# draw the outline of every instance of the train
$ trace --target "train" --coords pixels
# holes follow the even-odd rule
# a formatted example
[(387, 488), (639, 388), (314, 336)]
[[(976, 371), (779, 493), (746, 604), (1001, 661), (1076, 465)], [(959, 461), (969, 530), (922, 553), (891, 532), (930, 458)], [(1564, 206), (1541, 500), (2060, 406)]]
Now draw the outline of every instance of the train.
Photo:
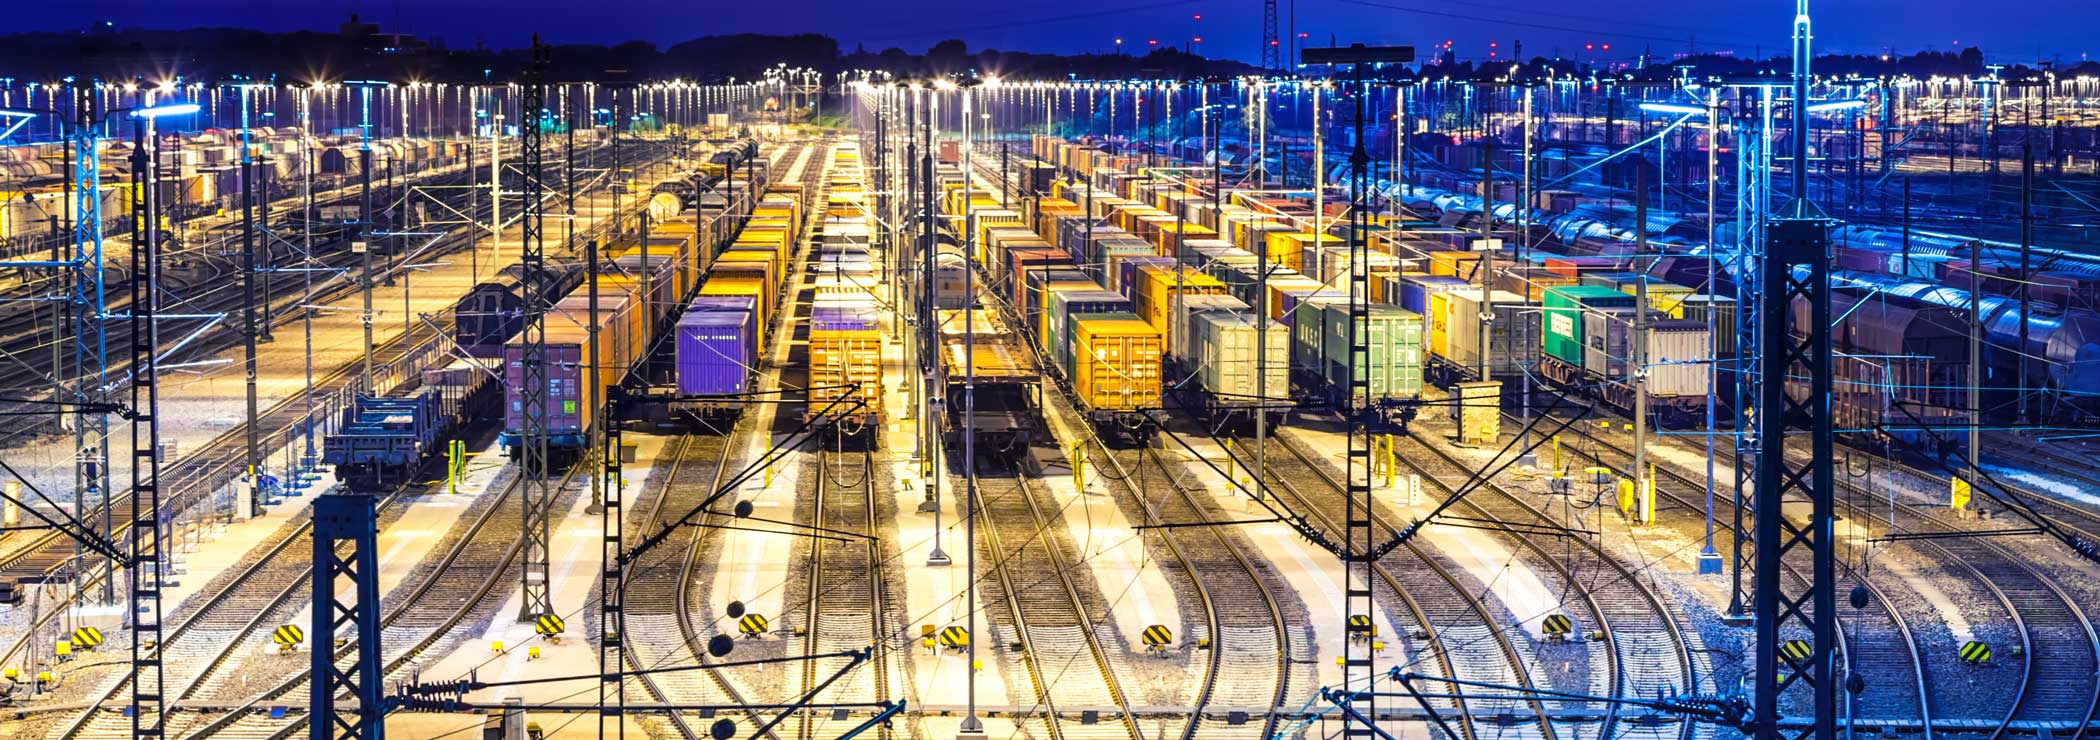
[(454, 439), (485, 416), (498, 395), (491, 362), (471, 357), (457, 359), (445, 367), (424, 371), (417, 383), (405, 383), (388, 393), (377, 395), (359, 394), (342, 412), (337, 425), (323, 437), (321, 461), (333, 467), (334, 475), (350, 492), (375, 493), (412, 480), (437, 456), (447, 440)]
[[(2049, 265), (2021, 279), (2013, 245), (1984, 241), (1982, 264), (1970, 265), (1972, 239), (1928, 230), (1912, 230), (1906, 247), (1902, 232), (1873, 224), (1842, 224), (1832, 230), (1834, 275), (1841, 288), (1923, 300), (1961, 311), (1965, 317), (1958, 333), (1966, 337), (1970, 291), (1978, 289), (1983, 316), (1985, 419), (2004, 423), (2024, 415), (2032, 420), (2073, 424), (2100, 419), (2100, 365), (2087, 359), (2100, 347), (2100, 265), (2090, 256), (2043, 248), (2034, 249), (2034, 263)], [(1723, 361), (1720, 374), (1727, 376), (1740, 339), (1734, 333), (1736, 267), (1728, 255), (1717, 255), (1710, 270), (1703, 226), (1666, 214), (1651, 214), (1646, 230), (1655, 256), (1648, 275), (1679, 286), (1703, 286), (1707, 289), (1686, 297), (1683, 318), (1701, 320), (1714, 311), (1716, 359)], [(1564, 191), (1542, 192), (1531, 220), (1561, 253), (1545, 258), (1548, 266), (1558, 262), (1570, 271), (1615, 271), (1627, 269), (1636, 232), (1631, 209)], [(1385, 192), (1406, 195), (1410, 202), (1478, 212), (1478, 197), (1423, 187)], [(1909, 418), (1888, 418), (1878, 426), (1897, 429), (1916, 425)], [(2025, 409), (2010, 397), (2014, 387), (2031, 392)], [(1503, 202), (1494, 209), (1501, 220), (1510, 220), (1515, 205)], [(2023, 315), (2018, 298), (2023, 284), (2031, 304)], [(1922, 409), (1923, 398), (1889, 411)], [(1718, 224), (1718, 235), (1733, 234), (1734, 224)], [(1871, 384), (1870, 378), (1848, 378), (1845, 382)], [(1881, 374), (1885, 368), (1860, 368)]]
[(835, 446), (879, 447), (884, 418), (885, 352), (890, 333), (885, 316), (890, 313), (884, 304), (890, 288), (872, 253), (862, 185), (864, 178), (857, 142), (841, 142), (832, 150), (823, 201), (823, 214), (809, 256), (816, 289), (808, 328), (808, 376), (804, 420), (828, 428)]
[[(620, 386), (622, 395), (645, 396), (664, 379), (651, 357), (671, 355), (668, 374), (676, 375), (675, 347), (683, 343), (674, 327), (697, 296), (750, 294), (760, 315), (778, 304), (762, 300), (778, 288), (762, 277), (777, 272), (723, 259), (745, 236), (735, 224), (754, 221), (738, 211), (749, 203), (753, 208), (764, 183), (745, 179), (745, 172), (732, 172), (692, 196), (723, 195), (724, 209), (700, 214), (681, 208), (673, 215), (642, 220), (637, 230), (614, 237), (598, 248), (597, 311), (592, 313), (589, 277), (568, 282), (570, 288), (553, 300), (541, 319), (544, 345), (543, 366), (547, 381), (542, 399), (550, 467), (564, 467), (579, 457), (594, 425), (606, 421), (607, 387)], [(522, 457), (526, 417), (524, 398), (526, 346), (522, 331), (505, 338), (500, 348), (505, 387), (504, 426), (497, 440), (512, 457)], [(500, 290), (484, 295), (469, 294), (463, 301), (501, 302)], [(752, 273), (762, 276), (757, 288), (739, 289)], [(598, 326), (595, 355), (590, 354), (592, 326)], [(500, 324), (483, 332), (509, 328)]]

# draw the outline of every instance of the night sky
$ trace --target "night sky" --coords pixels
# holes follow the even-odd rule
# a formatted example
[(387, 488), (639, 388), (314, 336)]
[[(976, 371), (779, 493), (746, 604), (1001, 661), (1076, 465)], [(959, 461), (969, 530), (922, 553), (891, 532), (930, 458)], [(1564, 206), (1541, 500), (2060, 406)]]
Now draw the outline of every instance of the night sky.
[[(354, 10), (370, 22), (467, 48), (477, 43), (516, 47), (537, 29), (555, 42), (614, 43), (638, 39), (664, 46), (696, 36), (742, 32), (819, 32), (838, 38), (845, 52), (862, 43), (873, 52), (892, 45), (916, 52), (943, 38), (963, 38), (970, 46), (1063, 53), (1112, 50), (1119, 35), (1128, 51), (1142, 51), (1150, 39), (1167, 46), (1202, 37), (1197, 52), (1253, 60), (1259, 52), (1261, 0), (768, 0), (760, 2), (705, 0), (375, 0), (88, 0), (15, 4), (6, 15), (3, 30), (72, 30), (106, 19), (120, 26), (171, 29), (210, 26), (287, 30), (332, 30)], [(1428, 0), (1296, 0), (1296, 29), (1317, 44), (1330, 39), (1429, 46), (1449, 40), (1462, 59), (1509, 58), (1513, 44), (1521, 41), (1526, 57), (1556, 53), (1595, 61), (1624, 61), (1648, 50), (1663, 58), (1689, 50), (1771, 54), (1785, 49), (1793, 1), (1615, 0), (1605, 3), (1529, 0), (1453, 3)], [(1880, 53), (1981, 46), (1994, 61), (2079, 60), (2100, 51), (2100, 0), (2045, 0), (1984, 4), (1966, 0), (1844, 0), (1817, 3), (1818, 52)], [(1283, 32), (1289, 34), (1293, 0), (1281, 0)]]

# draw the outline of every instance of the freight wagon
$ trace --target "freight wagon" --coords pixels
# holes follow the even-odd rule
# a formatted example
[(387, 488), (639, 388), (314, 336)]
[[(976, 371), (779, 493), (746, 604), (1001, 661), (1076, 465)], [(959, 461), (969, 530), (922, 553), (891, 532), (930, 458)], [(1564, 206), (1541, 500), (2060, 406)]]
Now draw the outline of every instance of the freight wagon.
[[(1547, 289), (1543, 303), (1540, 374), (1564, 390), (1601, 401), (1630, 414), (1636, 406), (1635, 373), (1645, 374), (1649, 408), (1661, 426), (1686, 425), (1702, 421), (1711, 387), (1712, 340), (1705, 322), (1665, 318), (1663, 313), (1638, 306), (1636, 296), (1607, 287), (1591, 285)], [(1644, 363), (1637, 357), (1634, 327), (1635, 311), (1647, 311), (1647, 355)]]
[(322, 463), (333, 466), (335, 476), (351, 492), (372, 493), (415, 479), (448, 440), (462, 437), (462, 432), (483, 418), (497, 395), (491, 368), (483, 361), (469, 358), (456, 360), (446, 367), (424, 371), (419, 384), (405, 384), (385, 396), (358, 395), (350, 406), (344, 409), (338, 427), (323, 438)]
[(940, 310), (937, 315), (946, 410), (947, 434), (950, 446), (959, 450), (964, 432), (974, 432), (977, 452), (990, 455), (1009, 455), (1026, 448), (1040, 431), (1040, 372), (1018, 337), (995, 310)]
[(1293, 407), (1290, 390), (1290, 327), (1278, 322), (1260, 322), (1245, 304), (1229, 296), (1212, 294), (1186, 297), (1178, 320), (1172, 323), (1172, 338), (1166, 359), (1167, 387), (1179, 406), (1202, 422), (1211, 435), (1251, 435), (1259, 418), (1272, 428), (1284, 423)]

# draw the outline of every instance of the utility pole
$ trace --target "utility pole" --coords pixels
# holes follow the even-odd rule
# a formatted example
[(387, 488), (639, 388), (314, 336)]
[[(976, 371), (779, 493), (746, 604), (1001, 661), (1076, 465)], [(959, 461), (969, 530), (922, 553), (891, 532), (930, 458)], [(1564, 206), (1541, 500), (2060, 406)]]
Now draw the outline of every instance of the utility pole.
[[(1648, 265), (1642, 261), (1647, 255), (1648, 194), (1644, 168), (1635, 168), (1635, 194), (1636, 202), (1634, 267), (1635, 279), (1635, 303), (1632, 321), (1632, 337), (1629, 343), (1632, 354), (1629, 370), (1634, 388), (1634, 415), (1633, 468), (1630, 472), (1634, 481), (1637, 512), (1645, 511), (1646, 497), (1653, 494), (1648, 488), (1652, 483), (1647, 475), (1648, 371), (1648, 306)], [(1608, 354), (1611, 346), (1607, 340), (1605, 348)]]
[[(2022, 166), (2020, 184), (2020, 279), (2018, 293), (2020, 316), (2018, 324), (2019, 345), (2023, 350), (2017, 353), (2018, 364), (2015, 426), (2026, 426), (2030, 423), (2028, 380), (2029, 358), (2028, 346), (2032, 313), (2031, 289), (2033, 284), (2033, 273), (2032, 269), (2034, 160), (2030, 126), (2022, 126)], [(1982, 289), (1980, 263), (1972, 263), (1972, 292)]]
[(154, 129), (152, 108), (132, 111), (134, 139), (133, 225), (128, 310), (131, 357), (131, 405), (134, 415), (131, 425), (131, 525), (128, 529), (128, 596), (126, 621), (132, 637), (129, 671), (131, 735), (136, 738), (163, 736), (165, 728), (162, 589), (165, 584), (165, 511), (159, 479), (161, 458), (158, 417), (157, 325), (154, 318), (159, 300), (157, 286), (160, 232), (157, 205), (158, 134)]
[(363, 342), (360, 391), (369, 395), (377, 392), (374, 382), (374, 342), (373, 323), (374, 319), (372, 257), (372, 208), (371, 175), (373, 164), (373, 151), (371, 145), (371, 92), (378, 83), (367, 81), (358, 83), (361, 111), (359, 160), (360, 164), (360, 208), (357, 229), (357, 240), (353, 242), (353, 250), (361, 255), (361, 273), (359, 281), (363, 304), (360, 319), (363, 332)]
[(261, 459), (257, 369), (258, 342), (257, 273), (254, 168), (250, 122), (251, 88), (244, 82), (238, 85), (240, 126), (240, 183), (242, 202), (243, 341), (245, 380), (245, 488), (237, 493), (245, 499), (243, 505), (235, 506), (237, 515), (253, 516), (260, 512), (262, 503), (260, 491)]
[(1478, 330), (1479, 363), (1477, 372), (1480, 382), (1491, 380), (1491, 346), (1494, 315), (1492, 274), (1495, 254), (1501, 246), (1493, 236), (1494, 217), (1492, 211), (1493, 182), (1492, 139), (1484, 136), (1482, 140), (1481, 159), (1481, 214), (1479, 252), (1480, 260), (1476, 268), (1480, 273), (1482, 289)]
[[(964, 342), (965, 387), (964, 394), (964, 469), (966, 473), (965, 512), (966, 538), (970, 544), (966, 551), (969, 596), (966, 634), (977, 635), (976, 566), (975, 527), (978, 511), (978, 481), (976, 473), (974, 416), (974, 349), (976, 341)], [(968, 261), (976, 259), (976, 230), (970, 205), (974, 199), (970, 182), (974, 175), (972, 167), (972, 127), (974, 87), (962, 87), (959, 92), (962, 142), (960, 155), (963, 174), (963, 188), (965, 276), (964, 304), (965, 336), (974, 337), (974, 274)], [(966, 644), (969, 682), (967, 694), (968, 708), (960, 729), (961, 735), (983, 737), (984, 727), (977, 715), (976, 679), (977, 646), (980, 640), (970, 639)], [(933, 277), (930, 273), (925, 279), (931, 284)]]
[[(1374, 591), (1379, 544), (1374, 542), (1373, 493), (1371, 482), (1372, 413), (1367, 372), (1369, 353), (1369, 249), (1367, 239), (1370, 225), (1366, 205), (1372, 162), (1365, 143), (1367, 85), (1365, 79), (1366, 66), (1375, 63), (1404, 63), (1414, 60), (1413, 47), (1370, 47), (1357, 43), (1347, 48), (1304, 49), (1302, 62), (1310, 64), (1351, 64), (1354, 107), (1354, 138), (1350, 161), (1350, 176), (1348, 377), (1346, 389), (1347, 447), (1344, 469), (1345, 495), (1345, 537), (1340, 553), (1345, 570), (1345, 615), (1369, 617), (1377, 612)], [(1345, 721), (1344, 738), (1369, 738), (1385, 734), (1376, 727), (1376, 696), (1371, 690), (1376, 671), (1369, 624), (1359, 626), (1345, 616), (1344, 691), (1351, 693), (1351, 704), (1367, 721)]]

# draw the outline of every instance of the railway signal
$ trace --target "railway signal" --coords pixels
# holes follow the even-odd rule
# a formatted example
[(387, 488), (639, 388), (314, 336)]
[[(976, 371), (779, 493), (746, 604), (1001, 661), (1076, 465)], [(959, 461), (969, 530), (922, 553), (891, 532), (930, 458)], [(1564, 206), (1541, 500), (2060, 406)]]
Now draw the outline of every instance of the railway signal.
[(1778, 652), (1782, 660), (1796, 663), (1808, 660), (1813, 654), (1813, 649), (1809, 641), (1800, 639), (1791, 639), (1780, 644)]
[(1377, 636), (1377, 628), (1368, 615), (1351, 615), (1348, 619), (1348, 631), (1350, 640), (1367, 641)]

